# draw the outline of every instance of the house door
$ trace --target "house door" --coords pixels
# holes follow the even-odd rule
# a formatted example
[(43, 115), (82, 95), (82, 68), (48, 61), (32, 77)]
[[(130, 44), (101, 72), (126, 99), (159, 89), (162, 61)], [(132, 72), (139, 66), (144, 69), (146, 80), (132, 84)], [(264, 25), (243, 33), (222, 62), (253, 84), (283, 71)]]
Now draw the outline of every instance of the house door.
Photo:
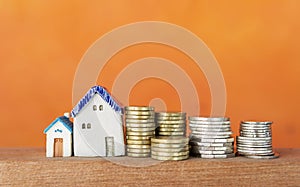
[(54, 157), (62, 157), (63, 155), (63, 138), (55, 138), (54, 141)]

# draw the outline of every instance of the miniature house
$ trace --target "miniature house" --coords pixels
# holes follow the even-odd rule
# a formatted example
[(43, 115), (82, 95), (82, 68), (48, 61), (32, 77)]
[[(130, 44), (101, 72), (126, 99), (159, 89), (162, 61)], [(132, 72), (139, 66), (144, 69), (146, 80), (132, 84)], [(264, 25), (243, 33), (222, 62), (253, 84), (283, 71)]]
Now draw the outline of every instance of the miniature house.
[(99, 86), (95, 86), (91, 88), (72, 110), (71, 114), (74, 119), (74, 135), (73, 139), (74, 143), (74, 156), (118, 156), (125, 155), (124, 135), (123, 131), (122, 120), (122, 109), (107, 91), (103, 87)]
[(72, 139), (73, 125), (69, 118), (65, 116), (61, 116), (51, 123), (44, 131), (46, 135), (46, 156), (49, 157), (62, 157), (72, 156)]

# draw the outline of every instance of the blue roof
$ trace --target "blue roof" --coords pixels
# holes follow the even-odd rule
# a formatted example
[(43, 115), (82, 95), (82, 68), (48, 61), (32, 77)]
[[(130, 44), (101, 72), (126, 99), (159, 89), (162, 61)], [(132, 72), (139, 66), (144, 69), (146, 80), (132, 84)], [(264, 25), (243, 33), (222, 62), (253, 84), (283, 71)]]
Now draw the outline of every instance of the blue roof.
[(109, 93), (103, 87), (99, 86), (95, 86), (93, 87), (92, 87), (78, 103), (73, 109), (71, 112), (71, 116), (74, 118), (89, 102), (93, 97), (95, 94), (99, 94), (102, 98), (105, 101), (117, 112), (122, 113), (122, 109)]
[(64, 116), (60, 116), (62, 117), (55, 118), (57, 119), (53, 121), (44, 131), (45, 135), (49, 129), (55, 124), (59, 121), (72, 133), (73, 131), (73, 123), (69, 120), (70, 119)]

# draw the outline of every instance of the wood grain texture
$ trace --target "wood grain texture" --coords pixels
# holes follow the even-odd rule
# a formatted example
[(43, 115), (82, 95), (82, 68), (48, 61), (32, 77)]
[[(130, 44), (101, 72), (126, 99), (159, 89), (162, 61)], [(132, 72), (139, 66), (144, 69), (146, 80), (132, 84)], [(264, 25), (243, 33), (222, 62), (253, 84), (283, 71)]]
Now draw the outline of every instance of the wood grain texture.
[[(229, 159), (207, 159), (193, 158), (183, 161), (177, 161), (157, 162), (149, 158), (143, 159), (136, 159), (125, 157), (112, 158), (114, 163), (102, 158), (80, 158), (76, 157), (60, 158), (45, 158), (45, 149), (30, 149), (26, 148), (12, 149), (2, 148), (0, 151), (0, 186), (100, 186), (201, 186), (225, 186), (229, 185), (248, 186), (300, 186), (300, 149), (280, 149), (276, 150), (280, 153), (280, 158), (272, 160), (263, 160), (249, 159), (240, 157)], [(151, 165), (146, 167), (130, 167), (124, 165), (134, 165), (136, 166)]]

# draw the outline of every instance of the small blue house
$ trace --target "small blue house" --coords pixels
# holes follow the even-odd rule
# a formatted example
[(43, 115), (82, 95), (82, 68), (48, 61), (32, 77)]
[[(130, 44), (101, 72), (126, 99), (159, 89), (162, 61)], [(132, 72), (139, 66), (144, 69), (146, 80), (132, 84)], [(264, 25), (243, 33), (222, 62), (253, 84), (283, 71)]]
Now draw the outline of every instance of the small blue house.
[(44, 131), (46, 135), (46, 156), (49, 157), (65, 157), (72, 156), (73, 148), (72, 142), (73, 130), (73, 124), (69, 119), (68, 113), (67, 115), (59, 117), (50, 124)]

